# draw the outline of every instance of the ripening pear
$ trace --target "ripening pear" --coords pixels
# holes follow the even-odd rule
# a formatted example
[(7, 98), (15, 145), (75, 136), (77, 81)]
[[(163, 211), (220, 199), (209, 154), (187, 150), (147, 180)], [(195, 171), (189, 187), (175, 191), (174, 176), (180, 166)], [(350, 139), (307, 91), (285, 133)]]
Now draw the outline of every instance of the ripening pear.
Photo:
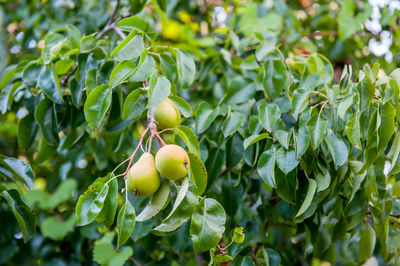
[(128, 190), (134, 195), (141, 197), (146, 197), (151, 195), (155, 193), (158, 189), (160, 185), (160, 178), (155, 166), (155, 163), (153, 155), (149, 153), (144, 153), (134, 165), (129, 169), (127, 177)]
[(169, 99), (166, 99), (166, 100), (157, 105), (154, 109), (154, 119), (158, 122), (157, 126), (159, 129), (172, 128), (179, 125), (181, 122), (181, 116), (179, 110), (175, 104)]
[(158, 171), (162, 176), (170, 180), (178, 180), (186, 176), (190, 167), (190, 161), (188, 155), (185, 150), (181, 147), (177, 145), (173, 144), (169, 144), (164, 146), (157, 151), (155, 158), (155, 164)]

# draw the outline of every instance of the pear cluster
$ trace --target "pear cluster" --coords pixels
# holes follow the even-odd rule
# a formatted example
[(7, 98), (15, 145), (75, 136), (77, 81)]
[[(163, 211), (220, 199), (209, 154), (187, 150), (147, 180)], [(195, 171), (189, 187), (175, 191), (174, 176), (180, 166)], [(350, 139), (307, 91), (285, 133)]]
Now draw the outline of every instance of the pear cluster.
[[(186, 176), (190, 167), (190, 161), (187, 152), (180, 146), (173, 144), (168, 144), (159, 149), (154, 157), (151, 153), (147, 152), (143, 153), (139, 159), (128, 171), (127, 178), (128, 190), (133, 194), (139, 197), (146, 197), (155, 193), (158, 189), (160, 185), (160, 175), (167, 179), (176, 181)], [(167, 128), (174, 127), (180, 124), (181, 119), (179, 110), (171, 100), (168, 99), (158, 105), (154, 110), (154, 117), (158, 124), (159, 128)]]

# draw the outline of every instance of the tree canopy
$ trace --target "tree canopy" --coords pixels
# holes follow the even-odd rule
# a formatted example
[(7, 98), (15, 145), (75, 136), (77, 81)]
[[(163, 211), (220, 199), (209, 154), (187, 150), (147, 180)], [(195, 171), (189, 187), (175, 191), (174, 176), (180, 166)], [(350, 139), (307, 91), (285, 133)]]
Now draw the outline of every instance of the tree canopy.
[[(119, 265), (317, 265), (328, 263), (335, 265), (359, 265), (367, 262), (378, 265), (400, 265), (400, 87), (399, 52), (400, 30), (398, 26), (400, 7), (399, 1), (294, 1), (272, 0), (259, 1), (181, 0), (69, 0), (65, 1), (2, 0), (0, 6), (0, 265), (78, 265), (82, 264)], [(142, 197), (128, 188), (128, 171), (144, 152), (151, 152), (155, 157), (160, 148), (174, 143), (185, 149), (187, 156), (185, 177), (176, 181), (163, 174), (158, 188), (151, 197)], [(169, 127), (157, 120), (156, 108), (167, 99), (178, 114), (176, 126)]]

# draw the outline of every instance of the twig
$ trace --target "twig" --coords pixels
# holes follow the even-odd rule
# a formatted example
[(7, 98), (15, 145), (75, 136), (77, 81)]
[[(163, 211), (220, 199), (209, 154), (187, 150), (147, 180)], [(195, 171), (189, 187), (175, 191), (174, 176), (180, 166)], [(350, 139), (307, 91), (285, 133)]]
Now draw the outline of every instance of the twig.
[(122, 39), (124, 39), (128, 36), (118, 28), (114, 26), (113, 25), (112, 30), (118, 34)]
[[(338, 32), (336, 31), (320, 31), (318, 32), (314, 32), (304, 36), (305, 37), (312, 38), (316, 37), (329, 36), (337, 36), (338, 34)], [(367, 32), (357, 32), (352, 35), (354, 36), (364, 36), (373, 37), (377, 38), (381, 36), (378, 34), (371, 33)]]
[(143, 140), (145, 136), (149, 130), (149, 128), (146, 128), (144, 132), (142, 134), (140, 138), (139, 143), (135, 150), (130, 157), (129, 165), (128, 166), (125, 172), (125, 175), (124, 180), (126, 180), (127, 176), (129, 170), (134, 157), (141, 146), (143, 142)]
[(66, 75), (61, 79), (61, 83), (62, 85), (66, 85), (68, 83), (68, 79), (77, 71), (78, 67), (78, 65), (76, 64), (73, 70)]

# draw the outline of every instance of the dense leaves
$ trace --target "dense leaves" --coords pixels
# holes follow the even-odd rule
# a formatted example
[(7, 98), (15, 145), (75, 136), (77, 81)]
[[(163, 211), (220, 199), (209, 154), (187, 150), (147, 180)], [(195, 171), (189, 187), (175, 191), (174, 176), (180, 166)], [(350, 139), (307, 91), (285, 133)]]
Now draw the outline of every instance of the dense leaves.
[[(359, 264), (399, 265), (400, 239), (400, 161), (400, 72), (398, 67), (399, 12), (394, 4), (353, 1), (166, 1), (88, 1), (6, 1), (0, 8), (2, 30), (0, 30), (0, 218), (0, 264), (11, 265), (42, 264), (47, 265), (77, 265), (82, 263), (106, 265), (181, 265), (216, 264), (232, 261), (232, 265)], [(177, 144), (188, 151), (190, 170), (182, 180), (171, 181), (161, 177), (161, 187), (150, 197), (138, 198), (127, 190), (124, 178), (131, 154), (134, 164), (142, 152), (156, 153), (164, 142)], [(182, 124), (156, 133), (151, 110), (169, 97), (182, 115)], [(389, 50), (376, 56), (373, 48), (393, 44)]]

